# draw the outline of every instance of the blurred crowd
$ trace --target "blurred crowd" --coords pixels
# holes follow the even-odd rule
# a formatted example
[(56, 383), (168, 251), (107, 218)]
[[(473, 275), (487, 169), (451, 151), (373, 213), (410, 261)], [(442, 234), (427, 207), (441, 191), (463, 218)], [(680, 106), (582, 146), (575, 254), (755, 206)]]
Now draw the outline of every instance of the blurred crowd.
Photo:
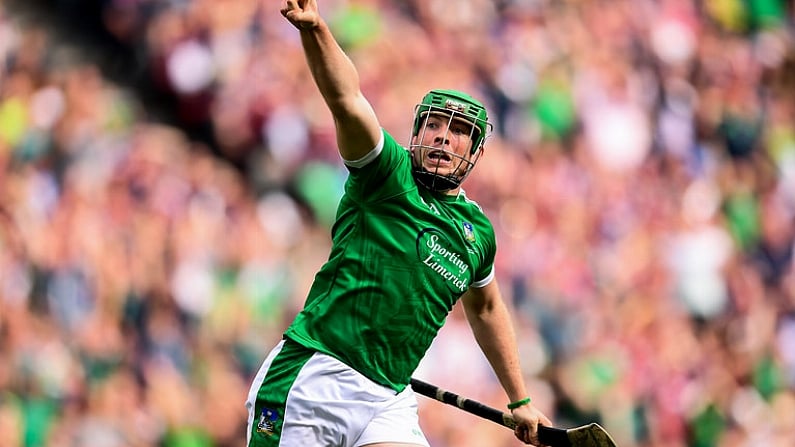
[[(516, 317), (523, 365), (534, 402), (562, 428), (599, 421), (622, 447), (792, 447), (795, 436), (795, 23), (792, 3), (778, 0), (319, 0), (319, 6), (360, 72), (363, 87), (387, 131), (408, 142), (413, 106), (430, 88), (461, 88), (486, 102), (496, 127), (479, 165), (464, 187), (493, 220), (498, 238), (497, 276)], [(95, 0), (105, 30), (134, 53), (157, 94), (177, 98), (178, 125), (159, 123), (133, 90), (108, 81), (99, 62), (55, 37), (44, 24), (0, 9), (0, 446), (183, 447), (240, 446), (245, 440), (245, 396), (255, 370), (301, 306), (315, 272), (328, 254), (330, 227), (346, 174), (335, 149), (333, 124), (306, 67), (297, 32), (280, 16), (278, 2), (243, 0)], [(442, 387), (502, 409), (506, 400), (457, 307), (415, 375)], [(519, 445), (509, 430), (420, 396), (422, 425), (433, 447), (498, 447)]]

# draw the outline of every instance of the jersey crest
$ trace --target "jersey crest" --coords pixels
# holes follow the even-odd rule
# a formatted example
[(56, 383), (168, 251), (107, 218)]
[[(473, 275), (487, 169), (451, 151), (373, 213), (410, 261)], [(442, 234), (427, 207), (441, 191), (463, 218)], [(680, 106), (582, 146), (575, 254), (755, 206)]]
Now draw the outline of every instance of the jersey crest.
[(465, 240), (471, 243), (475, 243), (476, 239), (474, 231), (474, 226), (469, 222), (464, 221), (462, 224), (463, 231)]

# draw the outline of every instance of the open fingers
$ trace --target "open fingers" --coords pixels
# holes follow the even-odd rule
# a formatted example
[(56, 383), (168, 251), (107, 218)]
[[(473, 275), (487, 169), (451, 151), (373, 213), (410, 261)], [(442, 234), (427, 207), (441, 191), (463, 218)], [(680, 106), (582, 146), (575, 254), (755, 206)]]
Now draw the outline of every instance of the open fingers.
[(298, 8), (298, 4), (296, 0), (287, 0), (282, 3), (282, 7), (280, 9), (281, 14), (285, 17), (287, 17), (289, 12), (297, 9)]
[(300, 29), (310, 29), (318, 25), (320, 19), (317, 12), (317, 6), (314, 0), (286, 0), (282, 3), (281, 14), (296, 27)]

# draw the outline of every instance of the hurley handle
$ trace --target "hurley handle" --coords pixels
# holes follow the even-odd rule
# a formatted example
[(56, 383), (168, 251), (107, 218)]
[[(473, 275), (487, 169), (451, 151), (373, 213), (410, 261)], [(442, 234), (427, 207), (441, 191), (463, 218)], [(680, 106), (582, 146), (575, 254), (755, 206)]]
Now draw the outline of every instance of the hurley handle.
[[(444, 390), (434, 385), (412, 378), (410, 383), (413, 390), (420, 394), (450, 405), (455, 406), (465, 411), (496, 423), (511, 429), (515, 429), (516, 423), (510, 414), (488, 406), (476, 401), (465, 398), (449, 391)], [(572, 447), (572, 446), (567, 434), (567, 430), (539, 425), (538, 431), (539, 441), (544, 444), (553, 447)]]

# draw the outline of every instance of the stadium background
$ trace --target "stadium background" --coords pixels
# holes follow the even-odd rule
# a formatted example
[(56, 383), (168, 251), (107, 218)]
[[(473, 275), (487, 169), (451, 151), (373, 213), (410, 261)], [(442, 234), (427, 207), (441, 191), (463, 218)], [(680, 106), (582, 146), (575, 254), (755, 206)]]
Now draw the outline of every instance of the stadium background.
[[(497, 129), (466, 189), (494, 220), (499, 242), (498, 278), (516, 310), (524, 367), (536, 403), (562, 427), (598, 420), (623, 447), (790, 446), (795, 434), (795, 82), (792, 3), (773, 0), (544, 1), (540, 0), (319, 0), (320, 7), (360, 70), (363, 86), (388, 132), (407, 139), (413, 104), (431, 87), (469, 90), (488, 104)], [(278, 13), (278, 2), (239, 0), (6, 0), (0, 7), (0, 353), (0, 446), (184, 447), (240, 446), (244, 435), (244, 401), (249, 381), (265, 354), (302, 303), (313, 274), (327, 254), (329, 228), (345, 175), (334, 146), (332, 122), (306, 70), (297, 34)], [(416, 375), (499, 408), (505, 401), (457, 308)], [(420, 397), (426, 434), (435, 447), (518, 446), (508, 430)]]

